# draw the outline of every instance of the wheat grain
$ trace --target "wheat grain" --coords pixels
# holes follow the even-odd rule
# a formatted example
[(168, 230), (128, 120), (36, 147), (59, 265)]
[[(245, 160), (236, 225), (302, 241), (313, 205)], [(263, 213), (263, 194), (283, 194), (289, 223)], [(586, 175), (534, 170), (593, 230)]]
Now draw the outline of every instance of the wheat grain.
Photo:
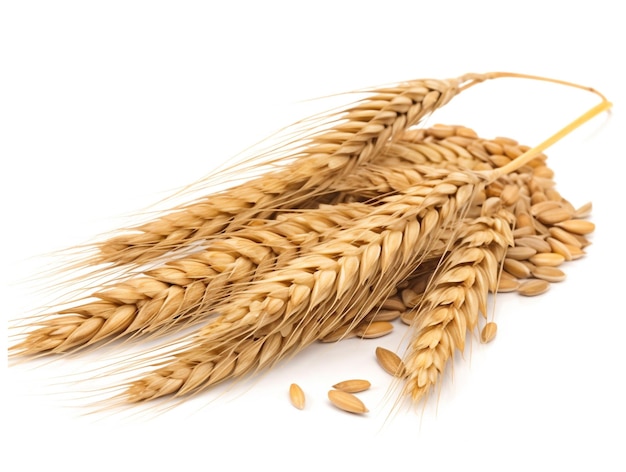
[(498, 283), (497, 290), (498, 293), (515, 292), (519, 287), (520, 283), (517, 279), (511, 278), (501, 277)]
[(566, 276), (564, 272), (556, 267), (544, 266), (539, 266), (532, 270), (532, 275), (536, 278), (544, 280), (548, 282), (560, 282), (564, 280)]
[(371, 387), (371, 383), (369, 381), (360, 379), (352, 379), (348, 380), (342, 381), (332, 386), (334, 389), (342, 391), (349, 393), (358, 393), (367, 390)]
[(513, 259), (505, 258), (503, 265), (504, 270), (515, 278), (521, 279), (528, 278), (531, 274), (530, 269), (520, 261)]
[[(402, 312), (398, 310), (384, 310), (377, 308), (369, 313), (363, 320), (364, 323), (377, 322), (390, 322), (400, 318)], [(384, 301), (386, 302), (390, 299), (394, 304), (399, 302), (402, 306), (403, 312), (406, 308), (399, 299), (390, 298)]]
[(507, 258), (519, 261), (528, 260), (537, 253), (536, 249), (526, 246), (515, 246), (508, 249), (506, 255)]
[(545, 239), (550, 245), (552, 252), (561, 255), (565, 261), (569, 261), (573, 260), (573, 256), (569, 248), (564, 244), (560, 241), (550, 236)]
[(289, 392), (290, 400), (293, 406), (298, 409), (302, 410), (305, 406), (305, 395), (302, 389), (299, 385), (293, 383), (290, 385)]
[(351, 393), (339, 390), (330, 390), (328, 393), (328, 398), (334, 406), (344, 411), (357, 414), (363, 414), (369, 411), (361, 400)]
[(389, 374), (395, 377), (404, 377), (406, 374), (406, 369), (404, 364), (401, 358), (395, 353), (382, 347), (377, 347), (375, 353), (380, 366)]
[(481, 343), (488, 343), (492, 341), (495, 337), (497, 333), (497, 323), (493, 322), (486, 323), (481, 332)]
[(394, 327), (390, 322), (384, 321), (373, 321), (364, 323), (356, 328), (356, 335), (364, 339), (372, 339), (381, 337), (389, 334), (393, 331)]
[(521, 283), (518, 289), (518, 293), (525, 296), (536, 296), (544, 293), (550, 288), (550, 284), (546, 280), (532, 279)]
[(562, 264), (566, 260), (563, 256), (559, 254), (550, 252), (544, 253), (539, 253), (529, 258), (530, 262), (537, 266), (543, 266), (556, 267)]
[(594, 231), (595, 227), (593, 223), (589, 221), (573, 219), (574, 220), (561, 221), (555, 225), (575, 235), (585, 235), (590, 233)]

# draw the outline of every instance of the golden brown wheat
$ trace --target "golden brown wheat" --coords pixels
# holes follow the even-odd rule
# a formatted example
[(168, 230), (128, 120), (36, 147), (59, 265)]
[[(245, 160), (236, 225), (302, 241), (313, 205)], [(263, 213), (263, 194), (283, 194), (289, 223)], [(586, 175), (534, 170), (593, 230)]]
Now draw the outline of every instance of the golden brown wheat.
[[(587, 220), (590, 204), (576, 209), (555, 190), (554, 175), (541, 151), (578, 126), (611, 106), (606, 99), (592, 109), (532, 150), (509, 138), (481, 139), (467, 127), (439, 125), (424, 131), (412, 127), (464, 89), (485, 80), (500, 77), (524, 77), (576, 85), (558, 81), (507, 73), (480, 74), (470, 74), (448, 81), (424, 80), (368, 91), (368, 97), (343, 110), (304, 122), (304, 131), (280, 148), (259, 156), (256, 164), (278, 168), (242, 185), (201, 198), (145, 224), (125, 230), (98, 245), (99, 254), (84, 262), (118, 270), (122, 280), (95, 290), (87, 299), (33, 322), (26, 338), (11, 349), (15, 355), (68, 351), (123, 336), (162, 333), (186, 323), (207, 322), (193, 334), (165, 346), (165, 353), (132, 361), (128, 367), (142, 372), (127, 383), (121, 401), (134, 402), (196, 393), (225, 380), (267, 368), (317, 340), (338, 340), (354, 335), (371, 338), (390, 331), (389, 319), (399, 317), (415, 329), (404, 363), (393, 353), (378, 347), (376, 352), (381, 366), (406, 379), (405, 390), (415, 401), (425, 397), (437, 383), (455, 350), (463, 351), (467, 333), (476, 329), (480, 312), (486, 314), (488, 292), (516, 290), (523, 295), (538, 295), (565, 275), (555, 267), (582, 256), (595, 226)], [(357, 398), (340, 391), (331, 391), (328, 398), (343, 409), (359, 413), (368, 411)], [(293, 383), (290, 393), (295, 406), (304, 406), (304, 394)], [(496, 324), (486, 323), (482, 341), (493, 339)]]

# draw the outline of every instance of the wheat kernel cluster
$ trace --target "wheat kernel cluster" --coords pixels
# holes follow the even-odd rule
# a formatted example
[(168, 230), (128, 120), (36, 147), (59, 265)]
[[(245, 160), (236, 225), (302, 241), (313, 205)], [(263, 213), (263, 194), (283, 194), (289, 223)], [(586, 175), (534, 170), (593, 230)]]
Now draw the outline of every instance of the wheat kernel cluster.
[[(523, 296), (538, 296), (565, 279), (564, 267), (585, 255), (595, 225), (590, 221), (591, 203), (576, 207), (560, 194), (543, 150), (584, 122), (612, 106), (595, 90), (559, 80), (502, 72), (465, 75), (451, 80), (423, 79), (362, 91), (363, 98), (339, 110), (313, 117), (283, 144), (258, 156), (257, 166), (269, 161), (273, 168), (228, 189), (207, 194), (134, 227), (124, 228), (94, 244), (77, 265), (97, 274), (110, 274), (113, 281), (99, 285), (97, 276), (88, 296), (66, 301), (36, 317), (16, 322), (8, 357), (21, 360), (45, 356), (67, 359), (64, 354), (164, 338), (162, 351), (122, 361), (115, 371), (128, 371), (128, 380), (113, 398), (115, 405), (145, 402), (161, 397), (182, 397), (197, 394), (217, 384), (267, 369), (315, 342), (330, 343), (352, 338), (370, 339), (387, 335), (398, 325), (406, 325), (410, 340), (405, 352), (395, 352), (379, 347), (374, 351), (381, 368), (402, 382), (402, 395), (418, 403), (429, 396), (454, 357), (474, 335), (486, 344), (496, 336), (496, 323), (487, 319), (489, 294), (513, 292)], [(483, 138), (467, 126), (453, 125), (422, 126), (421, 121), (473, 86), (499, 78), (521, 78), (551, 82), (596, 93), (602, 102), (534, 149), (505, 137)], [(368, 381), (352, 380), (334, 386), (328, 395), (334, 406), (357, 414), (368, 410), (354, 394), (369, 387)], [(305, 394), (297, 384), (290, 385), (290, 400), (297, 409), (305, 406)], [(172, 341), (165, 337), (192, 326), (193, 332)]]

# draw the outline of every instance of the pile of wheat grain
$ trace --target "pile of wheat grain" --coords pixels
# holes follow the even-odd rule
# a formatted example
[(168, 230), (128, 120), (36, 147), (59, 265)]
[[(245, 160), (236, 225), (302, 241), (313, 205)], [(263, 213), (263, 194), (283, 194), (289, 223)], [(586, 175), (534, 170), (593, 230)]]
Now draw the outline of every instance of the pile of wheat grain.
[[(195, 332), (178, 340), (157, 358), (147, 357), (142, 366), (159, 366), (129, 381), (121, 398), (132, 403), (161, 397), (193, 394), (226, 380), (266, 368), (316, 341), (332, 342), (355, 336), (372, 339), (390, 332), (397, 317), (409, 326), (412, 338), (402, 359), (380, 350), (381, 363), (405, 381), (404, 392), (418, 402), (436, 385), (454, 352), (464, 350), (466, 336), (483, 325), (482, 340), (489, 341), (495, 334), (495, 323), (485, 323), (488, 292), (515, 291), (525, 296), (539, 295), (566, 276), (559, 266), (582, 256), (595, 225), (585, 219), (592, 209), (590, 204), (575, 209), (558, 191), (542, 150), (578, 125), (611, 106), (606, 99), (590, 111), (538, 147), (532, 149), (507, 138), (483, 139), (467, 127), (438, 125), (424, 130), (418, 123), (465, 89), (486, 80), (519, 74), (469, 74), (453, 80), (417, 80), (369, 91), (367, 98), (322, 117), (282, 149), (284, 162), (272, 155), (272, 164), (278, 168), (247, 182), (178, 207), (146, 224), (126, 229), (96, 245), (95, 254), (83, 261), (84, 266), (120, 270), (120, 279), (95, 288), (88, 297), (63, 303), (63, 308), (28, 321), (9, 350), (12, 357), (33, 357), (74, 352), (122, 339), (138, 342), (194, 325)], [(303, 406), (303, 394), (294, 387), (295, 405)]]

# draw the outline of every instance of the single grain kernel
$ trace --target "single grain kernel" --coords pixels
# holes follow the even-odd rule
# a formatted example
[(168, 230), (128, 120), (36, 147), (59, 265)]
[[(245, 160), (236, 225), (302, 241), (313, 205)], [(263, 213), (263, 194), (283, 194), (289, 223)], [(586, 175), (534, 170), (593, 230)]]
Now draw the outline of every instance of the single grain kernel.
[(539, 253), (533, 256), (528, 260), (536, 266), (542, 266), (555, 267), (560, 265), (566, 260), (563, 256), (557, 253), (549, 252), (544, 253)]
[(305, 395), (303, 391), (299, 385), (292, 383), (290, 386), (289, 393), (290, 399), (293, 406), (301, 410), (305, 408)]
[(574, 219), (570, 220), (561, 222), (555, 225), (571, 233), (579, 235), (585, 235), (593, 232), (595, 228), (595, 224), (589, 221), (583, 220)]
[(513, 259), (505, 258), (503, 265), (504, 270), (516, 278), (521, 279), (528, 278), (530, 275), (530, 271), (527, 266), (520, 261)]
[(538, 253), (536, 250), (530, 247), (526, 246), (514, 246), (516, 247), (511, 247), (507, 249), (506, 257), (512, 259), (519, 260), (519, 261), (528, 259)]
[(518, 293), (525, 296), (536, 296), (544, 293), (550, 288), (550, 283), (544, 280), (536, 279), (531, 279), (533, 280), (528, 280), (521, 283), (518, 289)]
[(369, 411), (361, 400), (351, 393), (339, 390), (330, 390), (328, 393), (328, 397), (332, 404), (341, 410), (352, 413), (359, 414), (367, 413)]
[(497, 323), (493, 322), (486, 323), (481, 332), (481, 343), (487, 343), (491, 341), (495, 338), (497, 331)]
[(389, 322), (385, 321), (373, 321), (375, 322), (368, 323), (361, 327), (357, 328), (357, 336), (366, 339), (372, 339), (384, 336), (392, 332), (394, 328), (393, 324)]
[(349, 393), (356, 393), (364, 391), (370, 388), (371, 384), (369, 381), (360, 379), (352, 379), (350, 380), (346, 380), (333, 385), (334, 389)]
[(565, 280), (566, 276), (564, 272), (556, 267), (544, 266), (537, 266), (532, 272), (533, 277), (544, 280), (551, 283), (558, 282)]
[(393, 376), (398, 377), (403, 377), (405, 374), (405, 367), (403, 362), (399, 356), (393, 352), (381, 347), (376, 347), (376, 356), (379, 363), (382, 368), (388, 373)]
[(381, 310), (394, 311), (404, 311), (406, 307), (405, 306), (399, 298), (395, 297), (393, 298), (389, 298), (383, 302), (380, 306)]
[(537, 215), (537, 219), (541, 222), (547, 225), (552, 225), (566, 221), (573, 217), (573, 213), (561, 207), (554, 208), (544, 211)]
[(519, 287), (520, 283), (518, 280), (506, 277), (501, 277), (498, 283), (497, 290), (498, 293), (504, 293), (516, 291)]

